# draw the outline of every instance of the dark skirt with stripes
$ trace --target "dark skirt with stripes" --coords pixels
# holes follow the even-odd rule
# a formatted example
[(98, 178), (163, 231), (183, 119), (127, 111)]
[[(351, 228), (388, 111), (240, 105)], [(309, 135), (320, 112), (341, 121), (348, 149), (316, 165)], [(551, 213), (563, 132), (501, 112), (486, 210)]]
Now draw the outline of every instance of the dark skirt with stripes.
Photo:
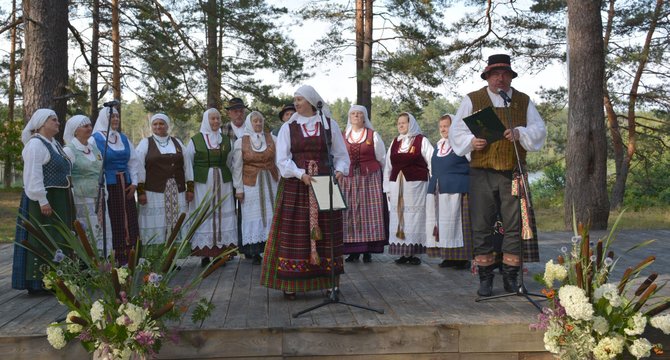
[[(108, 197), (107, 202), (112, 231), (112, 244), (115, 256), (115, 260), (119, 265), (123, 265), (127, 263), (130, 249), (135, 247), (139, 234), (138, 217), (137, 208), (134, 196), (129, 199), (125, 193), (123, 174), (117, 173), (117, 184), (111, 185), (107, 185)], [(125, 188), (129, 185), (125, 183)]]
[(382, 179), (381, 170), (365, 175), (360, 175), (360, 169), (355, 169), (354, 174), (343, 178), (340, 184), (347, 203), (347, 210), (343, 211), (344, 254), (361, 253), (383, 253), (384, 247), (388, 242), (385, 231), (384, 212), (384, 197), (382, 189)]
[[(315, 290), (330, 288), (334, 285), (331, 280), (331, 266), (335, 268), (336, 282), (343, 270), (342, 215), (342, 211), (320, 212), (318, 222), (324, 237), (316, 242), (316, 249), (321, 264), (315, 265), (309, 263), (311, 249), (309, 219), (309, 193), (310, 189), (299, 180), (294, 178), (289, 179), (283, 178), (279, 182), (277, 197), (272, 226), (265, 248), (261, 277), (261, 284), (266, 287), (292, 292)], [(334, 253), (331, 258), (331, 245)]]
[[(73, 201), (71, 193), (69, 188), (48, 188), (47, 193), (47, 199), (53, 211), (53, 216), (47, 217), (42, 215), (39, 203), (28, 198), (24, 191), (22, 194), (17, 221), (12, 271), (12, 289), (42, 290), (42, 268), (47, 265), (29, 250), (17, 244), (23, 240), (27, 240), (37, 251), (41, 251), (44, 256), (49, 253), (33, 236), (26, 231), (22, 224), (25, 217), (42, 225), (55, 224), (61, 223), (71, 229), (75, 218)], [(62, 244), (66, 242), (55, 227), (46, 227), (45, 229), (56, 242)], [(59, 248), (66, 250), (65, 245)]]

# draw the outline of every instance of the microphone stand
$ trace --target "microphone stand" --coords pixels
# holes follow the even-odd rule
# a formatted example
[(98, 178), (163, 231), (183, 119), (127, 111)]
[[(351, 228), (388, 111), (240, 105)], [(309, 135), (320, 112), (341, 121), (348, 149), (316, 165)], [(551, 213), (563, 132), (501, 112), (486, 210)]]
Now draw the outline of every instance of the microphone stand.
[[(518, 150), (517, 141), (514, 135), (514, 129), (512, 125), (511, 115), (511, 111), (509, 107), (511, 100), (507, 94), (500, 88), (497, 93), (503, 98), (508, 127), (512, 132), (513, 144), (517, 168), (519, 169), (519, 173), (523, 190), (523, 194), (529, 209), (529, 213), (532, 208), (529, 192), (530, 190), (527, 185), (525, 176)], [(520, 239), (522, 243), (521, 244), (520, 263), (518, 288), (516, 292), (486, 297), (478, 297), (474, 302), (479, 302), (508, 297), (513, 296), (521, 296), (523, 297), (541, 312), (542, 310), (541, 306), (529, 296), (541, 297), (546, 299), (546, 296), (540, 294), (528, 292), (524, 283), (524, 273), (523, 269), (524, 263), (524, 248), (523, 239)], [(519, 236), (521, 238), (521, 225), (520, 223)]]
[[(324, 306), (331, 304), (341, 304), (379, 313), (384, 315), (384, 310), (346, 302), (339, 300), (339, 294), (340, 290), (336, 283), (334, 248), (334, 239), (331, 239), (330, 254), (333, 264), (330, 268), (330, 277), (332, 288), (327, 298), (321, 303), (297, 312), (293, 314), (293, 319), (303, 314)], [(334, 174), (334, 165), (333, 156), (331, 151), (332, 143), (332, 128), (326, 129), (326, 123), (323, 116), (322, 108), (323, 106), (321, 101), (318, 101), (317, 107), (320, 118), (322, 130), (321, 134), (325, 141), (327, 154), (327, 162), (329, 169), (329, 182), (328, 186), (329, 194), (329, 212), (333, 213), (333, 184), (337, 184), (337, 180)], [(333, 223), (331, 220), (328, 225), (330, 230), (329, 233), (333, 235)]]
[(106, 213), (105, 183), (105, 168), (107, 151), (109, 144), (109, 136), (111, 125), (111, 117), (113, 113), (113, 104), (108, 106), (108, 122), (105, 137), (105, 143), (104, 150), (101, 155), (102, 157), (102, 166), (99, 174), (98, 185), (98, 195), (96, 201), (96, 209), (102, 212), (102, 230), (103, 252), (103, 258), (107, 260), (108, 254), (107, 242)]

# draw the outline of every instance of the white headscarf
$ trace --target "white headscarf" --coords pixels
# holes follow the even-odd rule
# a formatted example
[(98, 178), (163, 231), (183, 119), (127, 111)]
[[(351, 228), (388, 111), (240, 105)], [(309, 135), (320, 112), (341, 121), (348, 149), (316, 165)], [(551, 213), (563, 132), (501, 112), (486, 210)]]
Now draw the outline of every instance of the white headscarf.
[(399, 117), (403, 115), (407, 115), (409, 119), (409, 123), (408, 132), (405, 134), (401, 134), (397, 136), (398, 141), (401, 141), (407, 138), (412, 138), (416, 136), (417, 135), (422, 134), (421, 128), (413, 115), (407, 112), (403, 112), (397, 117)]
[(218, 111), (217, 109), (211, 108), (204, 111), (200, 128), (200, 132), (204, 135), (208, 135), (210, 140), (215, 140), (216, 144), (220, 144), (222, 139), (221, 134), (221, 128), (217, 131), (213, 131), (210, 125), (209, 120), (209, 115), (208, 117), (210, 111)]
[[(294, 96), (300, 96), (306, 99), (310, 104), (316, 108), (319, 101), (321, 102), (322, 106), (322, 111), (324, 116), (332, 119), (332, 114), (329, 107), (326, 103), (313, 87), (309, 85), (304, 85), (295, 90)], [(298, 114), (296, 111), (289, 120), (289, 122), (297, 118)], [(318, 109), (317, 112), (318, 115)]]
[(78, 128), (91, 123), (90, 119), (84, 115), (76, 115), (67, 120), (63, 134), (63, 138), (66, 144), (71, 143), (75, 137), (75, 133)]
[(170, 120), (168, 116), (162, 113), (155, 113), (150, 119), (150, 126), (154, 124), (152, 123), (157, 120), (163, 120), (166, 124), (168, 128), (168, 132), (169, 131), (171, 124)]
[[(109, 111), (107, 107), (99, 109), (98, 116), (95, 124), (93, 129), (93, 133), (99, 132), (101, 133), (106, 132), (109, 126), (110, 132), (110, 136), (118, 131), (112, 129), (109, 125)], [(116, 108), (112, 107), (112, 114), (119, 114)]]
[(58, 117), (54, 110), (48, 109), (38, 109), (32, 114), (31, 118), (22, 131), (21, 139), (24, 144), (27, 144), (33, 134), (43, 126), (47, 120), (51, 117)]
[(348, 112), (348, 116), (347, 123), (345, 130), (345, 136), (348, 136), (352, 128), (351, 122), (350, 119), (351, 113), (355, 111), (359, 111), (363, 113), (364, 115), (364, 127), (369, 129), (374, 130), (373, 126), (370, 120), (369, 119), (367, 109), (365, 106), (359, 105), (354, 105), (356, 104), (350, 106), (350, 108)]
[[(455, 116), (454, 114), (446, 113), (442, 115), (441, 118), (438, 122), (438, 125), (440, 120), (441, 121), (442, 121), (442, 117), (448, 116), (450, 119), (450, 128), (453, 123)], [(440, 137), (442, 138), (441, 139), (440, 141), (445, 138)], [(441, 134), (440, 135), (441, 137)]]
[(259, 111), (254, 111), (247, 115), (244, 126), (245, 126), (245, 132), (243, 136), (249, 136), (252, 144), (252, 150), (259, 152), (264, 151), (267, 146), (263, 130), (260, 132), (255, 132), (253, 128), (252, 121), (252, 117), (260, 117), (264, 124), (265, 118)]

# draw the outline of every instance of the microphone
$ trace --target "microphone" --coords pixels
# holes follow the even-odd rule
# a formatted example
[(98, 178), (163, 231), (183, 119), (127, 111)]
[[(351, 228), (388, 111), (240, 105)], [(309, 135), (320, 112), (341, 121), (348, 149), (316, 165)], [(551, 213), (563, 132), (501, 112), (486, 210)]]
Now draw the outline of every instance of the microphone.
[(120, 105), (120, 101), (115, 99), (115, 100), (110, 101), (103, 104), (104, 107), (114, 107)]
[(506, 92), (499, 88), (498, 89), (498, 93), (503, 99), (505, 101), (509, 103), (511, 103), (512, 100), (511, 99), (507, 94)]
[(322, 101), (318, 101), (316, 105), (317, 109), (321, 110), (323, 106), (323, 105)]

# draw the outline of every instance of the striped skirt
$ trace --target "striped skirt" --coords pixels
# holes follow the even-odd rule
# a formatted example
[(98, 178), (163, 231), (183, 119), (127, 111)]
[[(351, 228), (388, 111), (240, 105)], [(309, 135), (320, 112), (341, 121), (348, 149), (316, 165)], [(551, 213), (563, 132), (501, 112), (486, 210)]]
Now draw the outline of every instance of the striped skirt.
[(384, 247), (388, 242), (385, 234), (383, 193), (382, 188), (381, 170), (365, 175), (360, 175), (360, 169), (355, 169), (354, 174), (343, 178), (340, 184), (346, 200), (348, 208), (343, 211), (344, 254), (369, 252), (374, 253), (383, 253)]
[(118, 264), (122, 265), (127, 263), (130, 249), (135, 247), (139, 234), (138, 217), (137, 208), (134, 196), (129, 199), (125, 194), (124, 179), (122, 173), (117, 173), (117, 183), (112, 185), (107, 185), (108, 197), (107, 201), (109, 217), (111, 222), (112, 234), (112, 245), (115, 255), (115, 259)]
[[(273, 220), (264, 253), (261, 277), (261, 284), (266, 287), (292, 292), (316, 290), (334, 287), (330, 276), (333, 265), (336, 275), (343, 273), (342, 244), (342, 211), (324, 212), (319, 212), (318, 220), (323, 236), (321, 240), (316, 241), (316, 249), (320, 263), (316, 265), (310, 263), (311, 248), (309, 218), (309, 193), (310, 189), (299, 180), (294, 178), (288, 179), (282, 178), (279, 183)], [(331, 245), (335, 256), (331, 257)]]

